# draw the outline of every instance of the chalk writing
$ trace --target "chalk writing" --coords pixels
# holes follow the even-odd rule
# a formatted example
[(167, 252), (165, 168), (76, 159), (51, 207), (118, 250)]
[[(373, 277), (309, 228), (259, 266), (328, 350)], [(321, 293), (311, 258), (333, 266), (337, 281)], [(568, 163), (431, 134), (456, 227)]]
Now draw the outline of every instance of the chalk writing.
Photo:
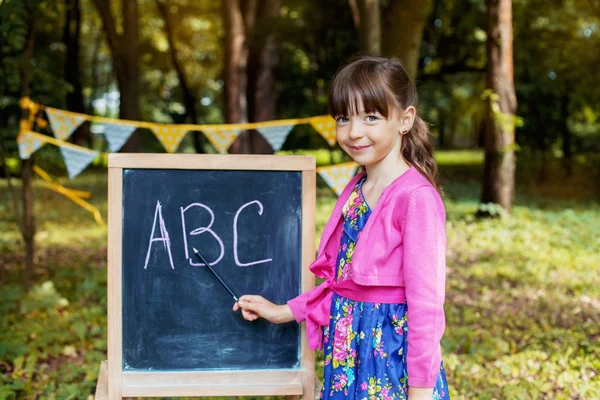
[(240, 263), (238, 255), (238, 236), (237, 223), (239, 216), (240, 212), (245, 208), (253, 204), (257, 204), (259, 208), (258, 212), (259, 216), (263, 214), (263, 206), (261, 202), (257, 200), (255, 200), (245, 204), (239, 208), (235, 215), (233, 225), (233, 241), (234, 239), (233, 250), (234, 258), (236, 265), (242, 267), (265, 263), (273, 260), (271, 259), (263, 259), (263, 260), (246, 263)]
[[(192, 203), (185, 207), (180, 207), (183, 242), (185, 257), (191, 266), (206, 266), (201, 262), (193, 262), (193, 257), (190, 256), (190, 252), (188, 248), (188, 235), (193, 236), (200, 235), (204, 233), (208, 233), (212, 235), (219, 245), (220, 251), (219, 255), (215, 261), (208, 261), (210, 266), (216, 265), (223, 259), (225, 252), (225, 246), (223, 241), (219, 235), (211, 229), (215, 221), (215, 215), (211, 208), (204, 204), (200, 203)], [(158, 241), (163, 243), (169, 257), (171, 268), (174, 269), (173, 259), (171, 252), (171, 243), (162, 214), (162, 208), (159, 200), (157, 202), (152, 229), (150, 236), (150, 240), (145, 260), (144, 269), (147, 269), (153, 243)], [(237, 266), (244, 267), (271, 262), (273, 258), (268, 258), (256, 261), (246, 262), (241, 262), (239, 258), (238, 247), (239, 238), (238, 225), (238, 220), (242, 211), (246, 208), (254, 204), (258, 205), (258, 214), (262, 216), (264, 208), (262, 203), (256, 199), (243, 205), (236, 211), (233, 222), (233, 250), (234, 260)], [(190, 232), (187, 231), (186, 224), (186, 212), (192, 208), (198, 208), (208, 211), (210, 217), (210, 221), (207, 226), (195, 228)], [(155, 238), (154, 236), (157, 219), (159, 224), (160, 236)]]
[[(161, 205), (159, 200), (157, 203), (155, 210), (154, 221), (152, 227), (148, 249), (145, 261), (144, 269), (147, 269), (151, 249), (153, 242), (162, 241), (166, 250), (167, 250), (171, 267), (173, 270), (174, 268), (173, 261), (171, 251), (171, 246), (168, 232), (165, 226), (164, 220), (162, 216)], [(154, 234), (156, 225), (157, 215), (159, 219), (159, 224), (161, 236), (157, 238), (154, 238)]]

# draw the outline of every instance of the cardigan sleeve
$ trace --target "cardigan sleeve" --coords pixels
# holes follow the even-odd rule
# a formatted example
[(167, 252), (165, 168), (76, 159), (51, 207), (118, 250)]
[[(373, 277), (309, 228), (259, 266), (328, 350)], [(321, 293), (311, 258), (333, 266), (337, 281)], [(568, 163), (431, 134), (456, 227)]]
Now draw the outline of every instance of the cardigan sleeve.
[(403, 265), (408, 317), (408, 338), (407, 365), (409, 386), (424, 388), (434, 388), (440, 370), (441, 358), (440, 342), (445, 329), (445, 317), (444, 310), (446, 265), (445, 258), (446, 249), (445, 212), (443, 203), (436, 190), (431, 186), (424, 186), (413, 191), (408, 204), (403, 226)]
[(308, 291), (303, 293), (296, 297), (287, 301), (287, 305), (289, 306), (292, 313), (296, 321), (299, 323), (305, 320), (306, 316), (307, 301), (311, 298), (311, 294), (316, 291), (322, 290), (321, 287), (326, 284), (326, 280), (324, 282), (312, 289)]

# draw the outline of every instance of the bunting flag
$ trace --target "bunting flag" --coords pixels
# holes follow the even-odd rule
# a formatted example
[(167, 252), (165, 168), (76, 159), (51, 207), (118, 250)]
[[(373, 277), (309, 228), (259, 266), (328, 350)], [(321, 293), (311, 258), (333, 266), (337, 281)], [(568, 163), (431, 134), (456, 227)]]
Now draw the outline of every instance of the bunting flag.
[(47, 114), (53, 131), (56, 138), (62, 140), (67, 140), (78, 126), (86, 120), (85, 116), (47, 107), (45, 110)]
[(202, 131), (212, 145), (216, 148), (218, 152), (222, 154), (226, 154), (228, 150), (231, 145), (235, 140), (240, 133), (240, 129), (214, 128), (209, 128)]
[(259, 131), (271, 146), (275, 152), (279, 151), (286, 140), (288, 136), (294, 125), (285, 125), (283, 126), (268, 126), (257, 128), (257, 131)]
[(310, 123), (315, 130), (325, 139), (330, 146), (334, 146), (336, 143), (336, 125), (335, 121), (332, 117), (328, 116), (318, 116), (310, 119)]
[(46, 143), (40, 138), (35, 136), (28, 132), (23, 134), (20, 138), (18, 142), (19, 154), (21, 159), (29, 159), (31, 155)]
[(168, 153), (174, 153), (177, 149), (182, 140), (187, 133), (187, 129), (182, 128), (181, 126), (173, 125), (157, 125), (150, 128), (155, 135), (161, 143), (165, 148)]
[(358, 167), (358, 164), (354, 162), (345, 163), (322, 167), (317, 168), (318, 173), (332, 190), (339, 196), (347, 184), (355, 175)]
[(72, 179), (78, 175), (82, 171), (97, 157), (98, 153), (97, 151), (94, 151), (83, 148), (76, 148), (73, 146), (60, 146), (60, 150), (63, 156), (64, 161), (67, 168), (67, 171), (70, 179)]
[(108, 142), (109, 146), (111, 152), (118, 152), (121, 148), (127, 141), (136, 128), (136, 125), (129, 125), (106, 123), (102, 123), (103, 129), (103, 133), (105, 137)]

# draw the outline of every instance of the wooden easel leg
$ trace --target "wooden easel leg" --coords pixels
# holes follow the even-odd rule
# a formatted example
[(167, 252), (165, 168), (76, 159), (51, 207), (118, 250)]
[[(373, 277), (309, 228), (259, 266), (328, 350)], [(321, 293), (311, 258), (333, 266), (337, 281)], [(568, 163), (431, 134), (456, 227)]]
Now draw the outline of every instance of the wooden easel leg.
[(108, 400), (108, 362), (109, 361), (105, 360), (101, 362), (97, 383), (95, 394), (95, 400)]
[[(302, 396), (302, 400), (316, 400), (320, 399), (320, 393), (322, 388), (322, 384), (318, 378), (315, 373), (314, 384), (314, 391), (312, 395), (314, 397), (308, 396)], [(285, 400), (300, 400), (301, 396), (297, 395), (294, 395), (290, 396), (285, 396)]]
[(316, 375), (315, 376), (315, 387), (314, 385), (315, 392), (314, 399), (320, 399), (321, 393), (321, 392), (323, 385), (322, 383)]

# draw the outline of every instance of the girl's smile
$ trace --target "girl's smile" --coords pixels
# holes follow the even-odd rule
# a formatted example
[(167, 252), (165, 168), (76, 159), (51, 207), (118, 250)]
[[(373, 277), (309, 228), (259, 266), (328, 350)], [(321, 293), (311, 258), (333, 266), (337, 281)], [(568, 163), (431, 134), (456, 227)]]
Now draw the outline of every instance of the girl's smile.
[(352, 145), (348, 147), (354, 152), (360, 152), (372, 146), (370, 145), (352, 146)]

